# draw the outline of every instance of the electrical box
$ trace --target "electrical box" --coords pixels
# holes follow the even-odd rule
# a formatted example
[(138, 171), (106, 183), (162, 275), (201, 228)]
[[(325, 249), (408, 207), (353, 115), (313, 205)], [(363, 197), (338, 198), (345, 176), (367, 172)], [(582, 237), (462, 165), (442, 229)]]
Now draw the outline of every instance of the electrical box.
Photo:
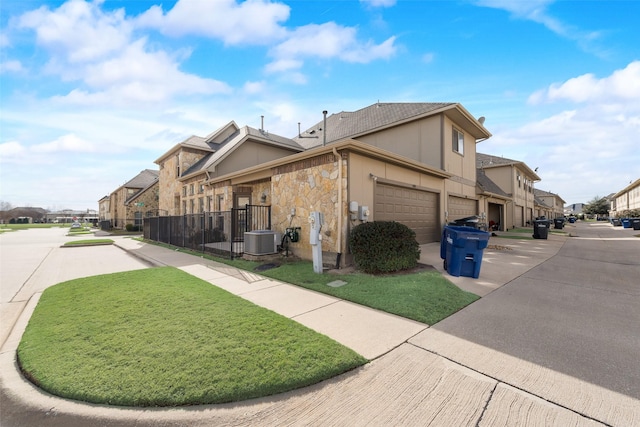
[(360, 206), (358, 210), (358, 219), (362, 221), (368, 221), (370, 213), (368, 206)]

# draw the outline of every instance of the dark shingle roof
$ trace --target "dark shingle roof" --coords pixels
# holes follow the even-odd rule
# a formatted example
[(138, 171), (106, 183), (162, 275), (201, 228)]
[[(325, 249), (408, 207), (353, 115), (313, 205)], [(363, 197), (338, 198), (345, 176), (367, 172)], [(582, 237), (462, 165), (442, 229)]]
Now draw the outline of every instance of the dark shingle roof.
[(476, 182), (478, 187), (484, 192), (492, 193), (493, 194), (506, 197), (510, 197), (510, 195), (506, 193), (485, 174), (484, 170), (480, 169), (476, 169), (477, 173), (477, 177)]
[(479, 168), (495, 166), (499, 166), (508, 165), (518, 164), (523, 163), (520, 161), (506, 158), (497, 156), (480, 153), (478, 152), (476, 155), (476, 167)]
[[(326, 142), (328, 143), (369, 133), (373, 131), (419, 117), (445, 107), (455, 105), (455, 103), (377, 103), (354, 112), (345, 111), (327, 116), (326, 122)], [(324, 119), (300, 135), (292, 138), (298, 143), (306, 148), (321, 145), (324, 141)]]
[(144, 169), (146, 170), (141, 171), (137, 176), (127, 182), (123, 186), (126, 188), (138, 188), (140, 189), (145, 188), (151, 184), (158, 179), (159, 175), (159, 171), (148, 169)]

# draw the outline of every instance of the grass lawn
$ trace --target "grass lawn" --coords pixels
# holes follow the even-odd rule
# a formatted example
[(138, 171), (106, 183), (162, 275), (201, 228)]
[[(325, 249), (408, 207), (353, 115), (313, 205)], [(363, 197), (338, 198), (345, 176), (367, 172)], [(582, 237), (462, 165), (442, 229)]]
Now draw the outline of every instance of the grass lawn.
[[(432, 325), (458, 311), (479, 298), (477, 295), (460, 289), (435, 270), (430, 270), (406, 274), (388, 275), (371, 275), (357, 272), (346, 274), (318, 274), (313, 271), (313, 264), (308, 261), (283, 262), (279, 267), (257, 272), (261, 275), (316, 291), (421, 322)], [(202, 257), (252, 272), (263, 263), (238, 259), (232, 260), (215, 257), (201, 252), (192, 251), (163, 244), (158, 245)], [(327, 284), (337, 280), (347, 281), (347, 285), (339, 287), (332, 287)], [(149, 244), (159, 244), (156, 242), (144, 240)]]
[(86, 239), (82, 240), (76, 240), (67, 242), (63, 245), (68, 247), (71, 246), (77, 246), (100, 245), (105, 245), (112, 244), (115, 242), (111, 239)]
[[(428, 270), (414, 273), (391, 275), (372, 275), (356, 272), (348, 274), (315, 274), (312, 262), (297, 262), (284, 264), (277, 268), (259, 272), (263, 275), (340, 298), (431, 325), (451, 315), (479, 298), (477, 295), (461, 290), (435, 270)], [(332, 287), (327, 284), (337, 280), (345, 281), (346, 285), (338, 287)]]
[(230, 402), (270, 395), (317, 383), (366, 363), (364, 358), (332, 340), (280, 315), (260, 307), (174, 268), (164, 267), (77, 279), (59, 284), (45, 290), (32, 316), (18, 348), (18, 361), (25, 375), (38, 386), (54, 395), (95, 403), (130, 406), (172, 406)]

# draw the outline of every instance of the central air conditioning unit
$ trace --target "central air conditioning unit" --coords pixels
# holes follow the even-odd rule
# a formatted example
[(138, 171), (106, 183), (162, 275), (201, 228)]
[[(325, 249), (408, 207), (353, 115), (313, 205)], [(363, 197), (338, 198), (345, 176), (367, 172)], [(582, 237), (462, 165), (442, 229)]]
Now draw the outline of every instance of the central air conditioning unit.
[(252, 255), (264, 255), (277, 253), (277, 244), (278, 244), (276, 232), (271, 230), (256, 230), (244, 233), (244, 253)]

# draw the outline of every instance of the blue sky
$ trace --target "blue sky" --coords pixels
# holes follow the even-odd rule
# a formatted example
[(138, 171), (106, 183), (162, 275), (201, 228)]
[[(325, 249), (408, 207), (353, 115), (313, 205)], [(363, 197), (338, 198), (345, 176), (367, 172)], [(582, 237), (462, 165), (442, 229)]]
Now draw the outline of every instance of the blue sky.
[(459, 102), (476, 117), (484, 116), (492, 138), (477, 145), (478, 151), (524, 161), (543, 178), (535, 187), (558, 194), (568, 203), (583, 202), (618, 191), (640, 177), (640, 48), (640, 1), (466, 0), (417, 1), (389, 0), (351, 1), (182, 0), (176, 1), (135, 0), (70, 1), (2, 0), (0, 8), (0, 200), (16, 206), (35, 206), (50, 209), (97, 209), (97, 201), (145, 169), (158, 169), (153, 160), (191, 134), (205, 136), (233, 119), (238, 124), (260, 128), (263, 115), (265, 130), (289, 137), (321, 120), (323, 110), (333, 113), (360, 109), (376, 102)]

